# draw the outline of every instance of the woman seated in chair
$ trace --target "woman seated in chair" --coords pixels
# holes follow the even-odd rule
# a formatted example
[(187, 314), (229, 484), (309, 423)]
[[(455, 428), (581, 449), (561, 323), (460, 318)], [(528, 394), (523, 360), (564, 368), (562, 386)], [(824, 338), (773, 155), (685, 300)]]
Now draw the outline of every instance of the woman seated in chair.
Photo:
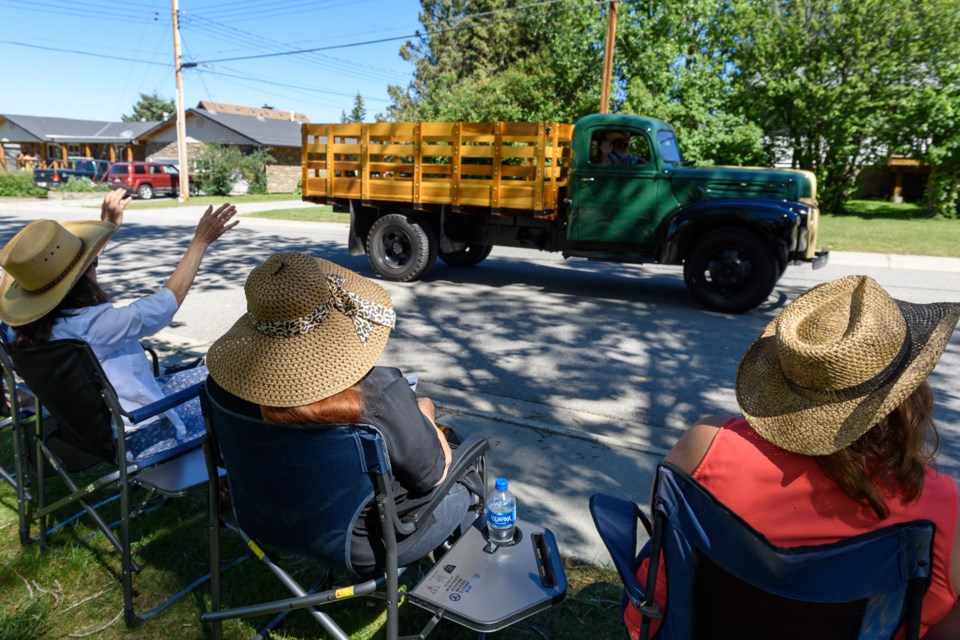
[[(216, 395), (224, 391), (255, 406), (266, 422), (317, 425), (369, 424), (377, 429), (384, 439), (394, 478), (393, 491), (401, 517), (431, 499), (433, 489), (445, 479), (452, 460), (452, 449), (434, 421), (434, 404), (427, 398), (418, 399), (399, 369), (375, 366), (383, 351), (396, 320), (390, 296), (379, 284), (328, 261), (300, 253), (276, 253), (252, 271), (245, 284), (247, 311), (207, 352), (211, 391)], [(435, 524), (398, 542), (399, 566), (421, 559), (459, 529), (465, 530), (477, 515), (469, 510), (474, 501), (471, 493), (458, 482), (433, 514)], [(351, 535), (351, 563), (356, 573), (366, 575), (383, 570), (384, 552), (380, 543), (376, 508), (368, 505)]]
[[(57, 222), (43, 219), (32, 222), (13, 237), (0, 252), (0, 265), (5, 269), (0, 283), (0, 319), (14, 329), (14, 346), (23, 346), (61, 339), (78, 339), (89, 343), (115, 389), (123, 409), (133, 411), (206, 378), (205, 366), (156, 379), (139, 341), (169, 326), (193, 283), (206, 249), (234, 225), (235, 207), (226, 203), (215, 210), (210, 206), (201, 218), (192, 240), (177, 267), (158, 291), (124, 306), (113, 306), (97, 279), (98, 256), (122, 223), (124, 209), (131, 199), (120, 188), (104, 196), (100, 221)], [(127, 426), (126, 448), (129, 459), (140, 460), (198, 438), (205, 432), (196, 398), (148, 422)]]
[[(743, 418), (706, 418), (687, 430), (665, 459), (688, 473), (774, 545), (789, 547), (826, 544), (901, 522), (923, 519), (936, 523), (932, 582), (923, 601), (921, 636), (928, 638), (960, 638), (960, 530), (958, 526), (958, 493), (953, 479), (932, 467), (939, 438), (933, 422), (934, 397), (926, 380), (948, 343), (960, 317), (959, 303), (914, 304), (893, 299), (874, 280), (865, 276), (849, 276), (811, 288), (786, 307), (753, 344), (740, 363), (735, 389)], [(638, 637), (640, 612), (628, 605), (624, 618), (632, 637)], [(663, 572), (658, 573), (658, 594), (664, 593)], [(637, 575), (645, 584), (646, 560)]]

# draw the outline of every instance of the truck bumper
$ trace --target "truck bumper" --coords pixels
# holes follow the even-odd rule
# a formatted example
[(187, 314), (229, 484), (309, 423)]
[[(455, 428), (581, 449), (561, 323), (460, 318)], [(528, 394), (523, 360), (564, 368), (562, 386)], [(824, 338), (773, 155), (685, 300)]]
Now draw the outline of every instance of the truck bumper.
[(818, 269), (824, 267), (828, 263), (829, 259), (829, 249), (823, 249), (817, 251), (811, 261), (812, 269)]

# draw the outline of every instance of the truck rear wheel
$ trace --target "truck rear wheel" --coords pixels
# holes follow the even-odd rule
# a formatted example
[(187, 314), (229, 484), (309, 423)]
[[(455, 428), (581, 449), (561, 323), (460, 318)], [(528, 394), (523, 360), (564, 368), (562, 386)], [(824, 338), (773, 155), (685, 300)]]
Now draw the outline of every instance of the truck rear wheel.
[(468, 244), (462, 249), (447, 253), (440, 251), (439, 258), (446, 264), (451, 267), (470, 267), (480, 263), (488, 257), (492, 250), (492, 245), (478, 244)]
[(386, 280), (406, 282), (418, 279), (432, 267), (437, 257), (437, 242), (433, 230), (411, 215), (393, 213), (381, 217), (374, 222), (368, 234), (366, 250), (369, 262), (375, 273)]
[(693, 246), (684, 263), (684, 277), (687, 288), (700, 305), (707, 309), (724, 312), (739, 313), (752, 309), (764, 301), (771, 293), (779, 276), (780, 270), (775, 257), (770, 249), (761, 239), (751, 232), (737, 229), (726, 229), (708, 233)]

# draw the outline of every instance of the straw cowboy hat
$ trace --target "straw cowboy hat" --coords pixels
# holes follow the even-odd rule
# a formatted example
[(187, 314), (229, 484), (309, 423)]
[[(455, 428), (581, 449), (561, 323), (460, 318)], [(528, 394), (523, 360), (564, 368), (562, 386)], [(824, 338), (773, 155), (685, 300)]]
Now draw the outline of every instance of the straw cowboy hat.
[(390, 296), (381, 286), (362, 276), (328, 261), (300, 253), (280, 253), (270, 257), (250, 273), (245, 284), (247, 311), (209, 350), (206, 360), (210, 375), (225, 390), (245, 400), (262, 405), (277, 407), (301, 406), (332, 396), (361, 380), (376, 363), (384, 349), (396, 320)]
[(62, 301), (98, 255), (118, 227), (112, 223), (95, 221), (77, 221), (60, 223), (51, 220), (41, 219), (30, 223), (13, 237), (0, 252), (0, 265), (4, 270), (0, 283), (0, 319), (15, 328), (39, 319), (51, 311)]
[(751, 427), (765, 439), (786, 450), (808, 455), (828, 455), (849, 446), (898, 406), (928, 377), (945, 349), (960, 318), (960, 303), (915, 304), (894, 299), (868, 276), (849, 276), (811, 288), (787, 306), (752, 345), (740, 364), (736, 382), (737, 400)]

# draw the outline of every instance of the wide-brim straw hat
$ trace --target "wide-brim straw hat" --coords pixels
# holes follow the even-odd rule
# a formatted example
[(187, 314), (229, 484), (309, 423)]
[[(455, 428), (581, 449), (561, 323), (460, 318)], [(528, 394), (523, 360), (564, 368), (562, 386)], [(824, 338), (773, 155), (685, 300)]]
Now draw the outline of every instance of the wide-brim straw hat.
[(736, 383), (737, 400), (750, 425), (762, 437), (781, 448), (806, 455), (829, 455), (852, 444), (905, 400), (931, 373), (948, 343), (960, 317), (960, 303), (915, 304), (894, 299), (871, 278), (857, 274), (813, 287), (788, 305), (767, 327), (746, 353), (739, 367)]
[(376, 363), (386, 345), (396, 319), (390, 295), (379, 284), (326, 260), (299, 253), (274, 254), (251, 272), (245, 284), (247, 311), (209, 350), (206, 360), (210, 375), (225, 390), (250, 402), (273, 407), (301, 406), (326, 398), (346, 389), (362, 379)]
[(118, 227), (112, 223), (95, 221), (71, 221), (60, 223), (51, 220), (41, 219), (30, 223), (13, 237), (0, 251), (0, 265), (4, 270), (0, 283), (0, 319), (12, 327), (18, 327), (40, 319), (59, 304), (88, 269)]

